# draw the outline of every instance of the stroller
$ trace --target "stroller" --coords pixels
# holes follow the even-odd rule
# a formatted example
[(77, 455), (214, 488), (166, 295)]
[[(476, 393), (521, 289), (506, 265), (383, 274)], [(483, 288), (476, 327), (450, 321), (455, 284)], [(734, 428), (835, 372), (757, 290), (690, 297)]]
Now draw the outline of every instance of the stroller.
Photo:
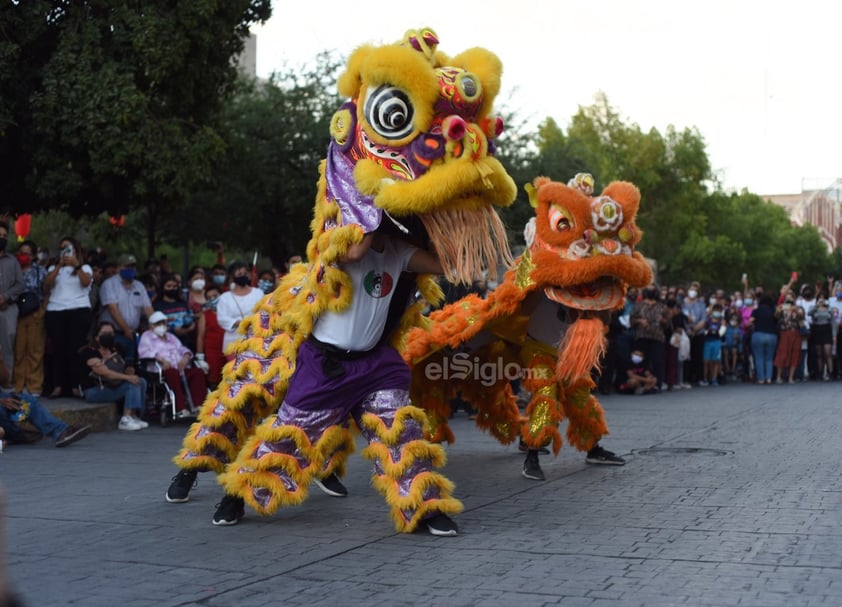
[(165, 380), (163, 366), (155, 358), (140, 358), (139, 374), (146, 379), (148, 385), (146, 407), (146, 419), (157, 417), (161, 427), (166, 427), (174, 420), (194, 420), (202, 403), (194, 403), (184, 373), (180, 372), (180, 377), (187, 400), (187, 408), (181, 411), (177, 411), (176, 406), (175, 393)]

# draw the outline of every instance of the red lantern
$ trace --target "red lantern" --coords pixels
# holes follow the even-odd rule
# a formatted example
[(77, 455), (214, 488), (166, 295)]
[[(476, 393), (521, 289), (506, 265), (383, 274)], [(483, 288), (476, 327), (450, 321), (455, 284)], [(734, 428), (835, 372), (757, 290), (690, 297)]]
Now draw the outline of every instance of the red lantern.
[(109, 223), (116, 228), (123, 227), (125, 220), (125, 214), (118, 217), (112, 216), (109, 217)]
[(14, 228), (18, 241), (21, 242), (30, 234), (32, 217), (31, 214), (26, 213), (18, 216), (14, 224)]

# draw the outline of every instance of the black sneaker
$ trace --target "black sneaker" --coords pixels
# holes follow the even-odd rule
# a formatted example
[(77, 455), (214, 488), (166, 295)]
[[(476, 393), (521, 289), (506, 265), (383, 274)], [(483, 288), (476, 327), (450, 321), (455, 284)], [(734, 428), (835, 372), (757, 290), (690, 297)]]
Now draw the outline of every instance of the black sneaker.
[(70, 426), (63, 431), (57, 438), (55, 441), (55, 447), (60, 448), (65, 447), (76, 441), (80, 440), (86, 436), (91, 432), (91, 426), (85, 425), (86, 426), (78, 427)]
[(218, 505), (212, 521), (215, 526), (229, 526), (238, 524), (239, 520), (244, 517), (244, 499), (226, 494)]
[(177, 475), (172, 478), (172, 482), (165, 495), (166, 501), (172, 503), (181, 503), (189, 501), (189, 492), (196, 484), (197, 470), (180, 470)]
[(426, 526), (428, 531), (431, 535), (444, 537), (447, 536), (456, 536), (458, 533), (458, 526), (451, 518), (444, 514), (440, 513), (423, 521)]
[[(528, 445), (524, 442), (522, 438), (521, 438), (518, 445), (518, 451), (525, 453), (529, 451)], [(538, 454), (547, 455), (550, 453), (549, 449), (545, 447), (541, 447), (537, 450)]]
[(586, 462), (590, 464), (615, 465), (625, 465), (625, 460), (612, 452), (604, 449), (597, 444), (587, 453)]
[(321, 479), (315, 477), (313, 482), (325, 493), (328, 495), (336, 497), (346, 497), (348, 494), (348, 490), (342, 483), (335, 473), (332, 473)]
[(529, 450), (525, 459), (522, 472), (523, 477), (532, 480), (545, 480), (545, 476), (539, 464), (538, 451), (534, 450)]

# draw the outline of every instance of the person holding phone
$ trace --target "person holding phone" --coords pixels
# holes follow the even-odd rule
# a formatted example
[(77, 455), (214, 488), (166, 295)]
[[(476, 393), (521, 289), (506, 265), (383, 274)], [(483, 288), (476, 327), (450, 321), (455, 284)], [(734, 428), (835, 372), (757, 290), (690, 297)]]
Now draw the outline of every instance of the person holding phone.
[(78, 388), (86, 372), (78, 350), (85, 344), (92, 320), (92, 307), (90, 293), (93, 280), (93, 269), (82, 261), (84, 257), (82, 249), (76, 240), (68, 236), (60, 240), (58, 261), (49, 268), (43, 285), (48, 298), (45, 317), (46, 332), (53, 349), (48, 383), (52, 388), (48, 398), (55, 398), (65, 395), (82, 396)]

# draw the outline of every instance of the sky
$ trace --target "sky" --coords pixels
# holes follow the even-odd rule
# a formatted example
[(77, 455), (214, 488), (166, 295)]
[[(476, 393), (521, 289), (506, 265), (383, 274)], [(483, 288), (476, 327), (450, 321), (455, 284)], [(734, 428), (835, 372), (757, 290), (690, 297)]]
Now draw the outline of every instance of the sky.
[(430, 27), (439, 35), (441, 51), (453, 56), (470, 47), (483, 46), (499, 56), (503, 64), (503, 87), (496, 104), (535, 124), (550, 116), (565, 130), (579, 107), (593, 105), (596, 94), (603, 93), (624, 122), (665, 134), (668, 127), (697, 129), (705, 142), (711, 166), (726, 190), (748, 190), (761, 195), (792, 194), (827, 186), (842, 176), (842, 79), (840, 75), (842, 4), (831, 0), (802, 0), (784, 3), (777, 0), (710, 0), (703, 2), (664, 0), (429, 0), (423, 3), (391, 3), (369, 0), (311, 0), (290, 5), (274, 2), (274, 15), (266, 24), (251, 28), (257, 36), (257, 76), (308, 64), (320, 51), (334, 51), (344, 58), (357, 46), (399, 41), (407, 29)]

